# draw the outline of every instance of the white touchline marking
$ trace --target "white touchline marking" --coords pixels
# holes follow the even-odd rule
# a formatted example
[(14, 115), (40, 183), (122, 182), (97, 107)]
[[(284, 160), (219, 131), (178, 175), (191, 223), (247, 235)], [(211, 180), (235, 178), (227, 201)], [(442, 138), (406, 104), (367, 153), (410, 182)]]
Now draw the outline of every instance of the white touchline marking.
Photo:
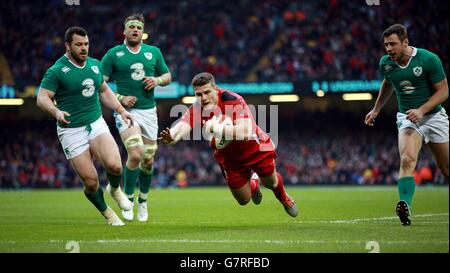
[[(182, 244), (204, 244), (208, 243), (213, 244), (223, 244), (221, 243), (230, 244), (276, 244), (280, 245), (285, 244), (363, 244), (367, 243), (367, 240), (233, 240), (229, 239), (217, 240), (188, 239), (102, 239), (100, 240), (81, 240), (76, 242), (83, 244), (133, 244), (140, 243), (161, 244), (165, 243)], [(378, 243), (389, 244), (444, 244), (448, 245), (450, 241), (439, 241), (435, 240), (429, 241), (384, 241), (382, 240)], [(50, 240), (47, 242), (57, 244), (66, 243), (68, 240)], [(9, 243), (19, 243), (16, 241), (3, 241)], [(45, 243), (44, 241), (39, 243)]]
[[(309, 220), (302, 221), (302, 220), (298, 221), (298, 223), (319, 223), (340, 224), (345, 224), (349, 223), (351, 224), (364, 221), (379, 221), (397, 219), (399, 218), (396, 216), (389, 216), (391, 217), (387, 217), (367, 218), (354, 219), (338, 220), (327, 220), (329, 221), (323, 220), (318, 220), (314, 221), (314, 220), (309, 221)], [(447, 216), (450, 214), (448, 213), (433, 213), (429, 214), (423, 214), (411, 215), (412, 219), (417, 218), (427, 217), (442, 216)]]
[[(197, 243), (200, 244), (209, 243), (216, 244), (220, 243), (237, 244), (245, 243), (246, 244), (323, 244), (364, 244), (368, 241), (356, 240), (327, 240), (329, 241), (321, 240), (230, 240), (226, 239), (222, 240), (183, 239), (102, 239), (98, 240), (77, 240), (78, 243), (94, 244), (98, 243), (103, 244), (141, 243), (178, 243), (193, 244)], [(369, 221), (390, 220), (399, 218), (394, 216), (392, 217), (364, 218), (358, 219), (341, 220), (319, 221), (300, 221), (297, 223), (329, 223), (333, 224), (350, 223), (355, 223), (363, 221)], [(385, 241), (382, 240), (378, 243), (389, 244), (444, 244), (449, 245), (449, 240), (445, 241), (435, 241), (437, 240), (429, 241)], [(428, 214), (421, 214), (413, 215), (413, 217), (424, 218), (438, 216), (448, 216), (450, 213), (432, 213)], [(54, 243), (58, 244), (67, 242), (67, 240), (60, 240), (38, 241), (29, 240), (28, 243)], [(23, 241), (6, 240), (0, 242), (9, 244), (24, 243)], [(443, 223), (443, 220), (438, 222)], [(429, 220), (427, 223), (431, 223)], [(445, 223), (449, 223), (447, 220)]]

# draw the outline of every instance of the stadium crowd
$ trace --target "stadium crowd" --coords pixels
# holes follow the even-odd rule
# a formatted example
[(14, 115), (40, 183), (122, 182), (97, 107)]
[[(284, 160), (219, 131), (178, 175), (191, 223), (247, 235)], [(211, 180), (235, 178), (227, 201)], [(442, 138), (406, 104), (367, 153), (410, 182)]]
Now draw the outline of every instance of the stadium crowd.
[(378, 62), (383, 52), (381, 32), (392, 23), (401, 22), (411, 29), (409, 34), (412, 45), (426, 48), (439, 55), (448, 72), (448, 40), (444, 34), (448, 32), (447, 1), (433, 0), (428, 2), (408, 0), (399, 5), (394, 1), (384, 1), (380, 6), (367, 6), (364, 1), (325, 0), (315, 1), (266, 0), (262, 1), (239, 0), (233, 3), (221, 1), (148, 1), (114, 2), (103, 0), (83, 0), (80, 5), (66, 5), (64, 1), (0, 1), (0, 47), (11, 68), (17, 90), (22, 90), (26, 85), (38, 85), (46, 69), (63, 54), (64, 48), (63, 34), (67, 27), (78, 24), (89, 31), (91, 45), (90, 56), (100, 59), (109, 48), (123, 41), (123, 21), (126, 16), (137, 11), (144, 14), (146, 21), (146, 31), (149, 35), (147, 42), (161, 48), (175, 80), (184, 84), (189, 83), (192, 75), (202, 71), (210, 71), (221, 82), (252, 81), (290, 81), (321, 78), (334, 79), (379, 79)]
[[(278, 169), (285, 177), (286, 185), (305, 184), (374, 184), (379, 185), (394, 184), (398, 175), (398, 153), (395, 128), (374, 131), (363, 127), (360, 117), (337, 112), (329, 114), (315, 113), (303, 113), (296, 120), (295, 124), (283, 124), (276, 140)], [(0, 141), (0, 184), (0, 188), (60, 188), (81, 187), (82, 183), (74, 172), (65, 158), (56, 136), (53, 121), (29, 122), (19, 122), (10, 120), (2, 120), (2, 126), (8, 127)], [(206, 141), (182, 141), (175, 146), (160, 144), (154, 164), (155, 174), (152, 187), (176, 187), (208, 185), (225, 185), (220, 168), (213, 159), (211, 149)], [(439, 184), (448, 183), (435, 165), (430, 152), (424, 147), (417, 168), (416, 179), (417, 183), (432, 183)], [(102, 168), (98, 168), (101, 184), (106, 186), (106, 174)], [(308, 124), (301, 130), (293, 128), (296, 124)], [(117, 129), (110, 127), (113, 134), (119, 143)], [(126, 154), (123, 145), (119, 145), (123, 160)]]

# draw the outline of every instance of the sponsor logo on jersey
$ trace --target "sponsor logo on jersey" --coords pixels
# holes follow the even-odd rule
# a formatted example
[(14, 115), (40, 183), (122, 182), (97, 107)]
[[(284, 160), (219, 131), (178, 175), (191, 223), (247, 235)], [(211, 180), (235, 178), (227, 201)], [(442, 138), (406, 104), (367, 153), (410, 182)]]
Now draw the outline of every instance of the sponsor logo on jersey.
[(98, 74), (99, 72), (99, 70), (97, 66), (92, 66), (91, 68), (94, 73)]
[(415, 88), (410, 81), (406, 80), (401, 82), (400, 83), (401, 88), (402, 86), (402, 90), (403, 92), (408, 94), (414, 92), (416, 90), (416, 86)]
[(388, 64), (389, 65), (385, 65), (384, 67), (385, 71), (388, 71), (392, 69), (393, 67), (392, 66)]
[(70, 71), (71, 69), (69, 67), (65, 66), (61, 69), (63, 73), (66, 73)]
[(121, 57), (125, 55), (126, 54), (122, 51), (118, 51), (120, 52), (116, 52), (116, 56), (120, 58)]
[(416, 67), (414, 67), (413, 70), (414, 75), (418, 77), (422, 75), (422, 67), (418, 66)]
[(148, 52), (143, 54), (145, 55), (144, 56), (149, 60), (153, 59), (152, 58), (152, 53)]

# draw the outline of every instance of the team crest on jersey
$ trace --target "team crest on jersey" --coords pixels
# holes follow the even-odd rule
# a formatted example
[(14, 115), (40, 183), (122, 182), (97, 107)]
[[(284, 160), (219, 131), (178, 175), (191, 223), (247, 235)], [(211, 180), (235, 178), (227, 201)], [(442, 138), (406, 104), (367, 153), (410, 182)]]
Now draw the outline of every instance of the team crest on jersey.
[(116, 56), (119, 57), (125, 56), (123, 55), (126, 54), (122, 51), (118, 51), (120, 52), (116, 52)]
[(99, 70), (97, 66), (92, 66), (91, 68), (94, 73), (98, 74), (99, 72)]
[(63, 73), (66, 73), (70, 71), (71, 69), (69, 67), (65, 66), (61, 69)]
[(153, 59), (152, 58), (152, 53), (148, 52), (143, 54), (145, 55), (144, 56), (149, 60)]
[(419, 77), (422, 73), (422, 67), (418, 66), (416, 67), (414, 67), (413, 70), (414, 75)]

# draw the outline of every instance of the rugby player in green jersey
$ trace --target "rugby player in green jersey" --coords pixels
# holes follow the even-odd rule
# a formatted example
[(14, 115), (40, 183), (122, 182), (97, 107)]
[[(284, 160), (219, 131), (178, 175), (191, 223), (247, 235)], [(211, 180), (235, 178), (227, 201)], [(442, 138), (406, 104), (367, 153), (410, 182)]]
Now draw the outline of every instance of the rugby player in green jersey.
[(80, 27), (70, 27), (65, 34), (65, 41), (66, 53), (56, 61), (54, 65), (48, 69), (42, 81), (37, 98), (37, 105), (43, 110), (51, 114), (57, 121), (57, 134), (65, 155), (75, 171), (80, 177), (84, 184), (84, 193), (89, 200), (101, 213), (105, 217), (107, 224), (115, 226), (125, 225), (116, 214), (105, 202), (102, 189), (99, 184), (98, 175), (92, 159), (93, 155), (106, 170), (109, 181), (107, 188), (121, 209), (131, 209), (132, 205), (120, 188), (120, 184), (122, 169), (121, 159), (118, 147), (103, 118), (100, 101), (107, 107), (116, 111), (131, 125), (132, 117), (117, 100), (112, 90), (108, 87), (103, 78), (103, 72), (101, 62), (88, 56), (89, 48), (89, 41), (87, 31)]
[[(104, 70), (104, 77), (106, 81), (111, 78), (117, 83), (117, 98), (135, 118), (134, 126), (128, 127), (124, 122), (122, 117), (114, 112), (117, 128), (128, 155), (124, 170), (124, 191), (133, 205), (136, 182), (139, 178), (139, 190), (137, 202), (137, 220), (144, 222), (148, 220), (147, 201), (149, 189), (153, 175), (153, 162), (157, 146), (158, 123), (154, 93), (154, 88), (159, 85), (164, 86), (170, 84), (172, 77), (159, 48), (143, 43), (144, 19), (141, 14), (135, 14), (126, 18), (124, 24), (124, 32), (125, 38), (124, 43), (111, 48), (102, 59), (102, 63)], [(122, 210), (122, 215), (126, 221), (132, 221), (134, 217), (133, 207), (131, 210)]]
[(385, 50), (387, 54), (382, 57), (379, 66), (384, 77), (377, 99), (373, 108), (365, 117), (365, 123), (370, 126), (374, 125), (375, 119), (395, 90), (399, 109), (397, 114), (398, 142), (400, 157), (400, 167), (398, 183), (398, 189), (400, 200), (396, 207), (396, 212), (403, 225), (410, 225), (412, 202), (415, 189), (415, 183), (413, 175), (423, 141), (428, 145), (432, 152), (439, 168), (447, 179), (449, 175), (449, 121), (445, 109), (440, 105), (448, 99), (448, 85), (446, 77), (441, 61), (437, 55), (424, 49), (410, 46), (407, 35), (407, 30), (402, 24), (394, 24), (383, 32)]

